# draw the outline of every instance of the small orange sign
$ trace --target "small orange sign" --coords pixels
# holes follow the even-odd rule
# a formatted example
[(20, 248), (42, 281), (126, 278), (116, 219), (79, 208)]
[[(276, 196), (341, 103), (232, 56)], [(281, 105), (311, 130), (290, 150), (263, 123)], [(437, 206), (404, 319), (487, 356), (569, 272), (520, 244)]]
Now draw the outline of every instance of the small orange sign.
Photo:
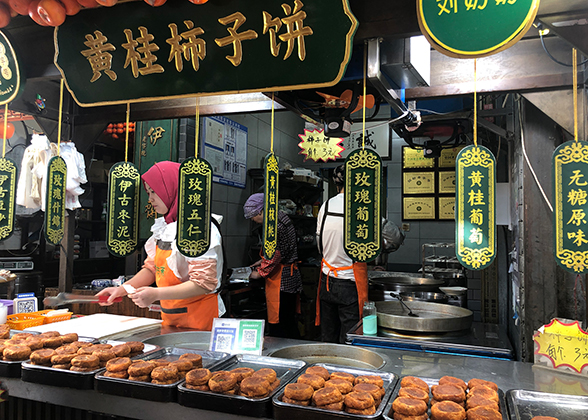
[(344, 140), (340, 138), (328, 137), (324, 135), (324, 131), (316, 129), (311, 131), (305, 129), (303, 134), (299, 134), (299, 138), (302, 140), (298, 145), (302, 150), (298, 153), (305, 155), (304, 161), (311, 159), (316, 162), (320, 160), (326, 162), (329, 160), (334, 160), (341, 157), (341, 152), (346, 150), (339, 144)]

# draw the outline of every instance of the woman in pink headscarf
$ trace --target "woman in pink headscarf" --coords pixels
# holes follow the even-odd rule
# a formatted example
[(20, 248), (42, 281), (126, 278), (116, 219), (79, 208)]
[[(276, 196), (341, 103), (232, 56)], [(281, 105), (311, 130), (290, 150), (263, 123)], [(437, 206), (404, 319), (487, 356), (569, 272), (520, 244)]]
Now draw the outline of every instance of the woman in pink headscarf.
[[(142, 177), (143, 182), (151, 203), (157, 213), (165, 216), (156, 219), (151, 229), (152, 235), (145, 244), (147, 256), (142, 269), (130, 280), (121, 286), (107, 288), (96, 294), (110, 296), (103, 305), (111, 305), (116, 297), (128, 295), (140, 307), (149, 307), (154, 301), (160, 301), (162, 314), (163, 325), (211, 331), (213, 319), (221, 316), (224, 312), (224, 306), (217, 292), (221, 283), (223, 259), (220, 231), (215, 224), (211, 222), (211, 237), (209, 250), (202, 256), (195, 258), (186, 257), (178, 251), (176, 245), (179, 172), (179, 163), (164, 161), (153, 165)], [(158, 287), (150, 287), (154, 282)], [(212, 215), (218, 220), (221, 216)]]

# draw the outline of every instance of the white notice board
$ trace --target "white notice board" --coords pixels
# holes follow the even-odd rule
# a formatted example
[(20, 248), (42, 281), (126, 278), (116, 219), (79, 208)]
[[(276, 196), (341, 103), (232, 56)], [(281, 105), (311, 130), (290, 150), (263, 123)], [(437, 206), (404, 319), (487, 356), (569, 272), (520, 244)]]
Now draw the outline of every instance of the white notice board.
[(248, 128), (223, 116), (211, 116), (203, 118), (203, 125), (202, 142), (203, 148), (202, 152), (204, 159), (208, 161), (213, 168), (213, 181), (219, 183), (238, 187), (245, 188), (247, 171), (247, 162)]

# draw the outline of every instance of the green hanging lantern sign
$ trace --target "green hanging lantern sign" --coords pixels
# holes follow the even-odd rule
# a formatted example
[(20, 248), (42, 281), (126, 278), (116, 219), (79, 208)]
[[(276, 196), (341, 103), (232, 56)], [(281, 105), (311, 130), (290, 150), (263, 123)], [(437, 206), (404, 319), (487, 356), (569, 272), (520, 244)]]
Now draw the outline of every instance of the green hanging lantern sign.
[(65, 161), (59, 156), (55, 156), (49, 160), (47, 171), (46, 203), (45, 216), (45, 236), (47, 243), (54, 245), (58, 245), (63, 239), (65, 227), (65, 200), (66, 190), (67, 168)]
[(24, 69), (19, 60), (12, 43), (5, 32), (0, 31), (0, 105), (4, 105), (14, 100), (23, 92), (26, 78)]
[(266, 156), (264, 163), (265, 177), (263, 228), (263, 255), (265, 259), (272, 259), (277, 249), (277, 235), (278, 213), (279, 171), (278, 161), (275, 154), (271, 153)]
[(11, 159), (5, 158), (0, 158), (0, 241), (4, 240), (12, 235), (14, 227), (15, 204), (16, 198), (16, 190), (17, 168), (15, 164)]
[(182, 162), (179, 171), (179, 191), (178, 204), (177, 247), (182, 254), (188, 257), (197, 257), (206, 253), (210, 245), (211, 199), (211, 191), (213, 170), (211, 165), (204, 159), (193, 157)]
[(490, 150), (482, 146), (476, 146), (470, 145), (461, 150), (456, 159), (456, 199), (455, 203), (456, 219), (456, 251), (457, 257), (461, 264), (470, 270), (481, 270), (489, 266), (495, 258), (496, 244), (495, 192), (496, 188), (496, 161)]
[(553, 213), (554, 221), (554, 255), (557, 262), (564, 270), (579, 274), (588, 272), (588, 230), (586, 226), (588, 210), (588, 142), (582, 141), (570, 141), (562, 144), (553, 153), (553, 163), (554, 209)]
[(138, 226), (139, 204), (140, 176), (139, 172), (133, 163), (126, 162), (119, 162), (112, 166), (109, 172), (109, 176), (107, 202), (107, 237), (106, 244), (109, 251), (112, 255), (119, 257), (124, 257), (135, 251), (138, 243)]
[(344, 247), (346, 253), (354, 262), (366, 262), (371, 261), (377, 257), (381, 250), (381, 227), (382, 223), (381, 208), (381, 191), (382, 163), (378, 153), (368, 149), (359, 149), (349, 154), (345, 162), (345, 166)]

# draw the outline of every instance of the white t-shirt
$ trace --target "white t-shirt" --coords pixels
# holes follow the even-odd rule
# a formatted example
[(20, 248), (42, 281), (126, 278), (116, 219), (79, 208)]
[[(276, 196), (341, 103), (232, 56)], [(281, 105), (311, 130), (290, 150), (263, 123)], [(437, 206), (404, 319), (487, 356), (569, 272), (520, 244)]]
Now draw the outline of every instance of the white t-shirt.
[[(329, 200), (328, 213), (335, 213), (341, 216), (327, 215), (324, 223), (323, 236), (321, 239), (321, 231), (326, 204), (325, 202), (321, 207), (317, 217), (317, 241), (320, 251), (320, 244), (322, 239), (322, 255), (324, 260), (330, 265), (335, 268), (352, 266), (353, 262), (349, 256), (345, 253), (344, 246), (344, 194), (340, 193)], [(353, 270), (349, 269), (337, 271), (337, 275), (329, 269), (327, 265), (323, 263), (322, 270), (324, 274), (328, 274), (337, 278), (354, 280)]]

